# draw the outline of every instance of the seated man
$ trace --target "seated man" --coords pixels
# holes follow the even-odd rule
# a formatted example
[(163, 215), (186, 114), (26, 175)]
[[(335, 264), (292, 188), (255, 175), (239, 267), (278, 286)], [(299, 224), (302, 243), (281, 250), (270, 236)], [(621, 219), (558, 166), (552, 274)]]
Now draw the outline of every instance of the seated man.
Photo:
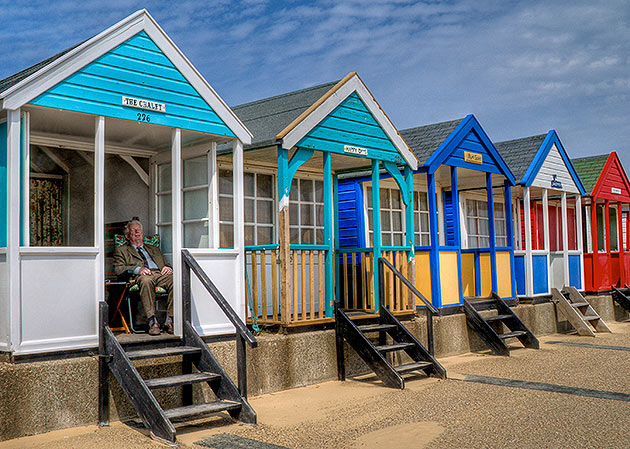
[(130, 245), (123, 245), (116, 248), (113, 254), (114, 269), (117, 276), (128, 273), (136, 276), (135, 280), (139, 287), (139, 293), (146, 315), (149, 319), (149, 335), (159, 335), (161, 331), (155, 315), (155, 287), (162, 287), (167, 291), (168, 295), (167, 317), (164, 324), (164, 328), (169, 334), (173, 334), (173, 272), (171, 267), (167, 265), (161, 250), (156, 246), (144, 244), (144, 234), (142, 225), (137, 219), (133, 219), (125, 226), (125, 236)]

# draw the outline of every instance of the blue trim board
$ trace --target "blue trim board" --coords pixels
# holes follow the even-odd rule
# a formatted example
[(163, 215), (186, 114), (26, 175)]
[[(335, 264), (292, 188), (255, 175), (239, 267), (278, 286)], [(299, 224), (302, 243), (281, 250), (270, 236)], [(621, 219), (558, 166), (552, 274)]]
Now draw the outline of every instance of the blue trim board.
[(513, 227), (512, 204), (511, 187), (507, 180), (504, 185), (504, 202), (506, 221), (506, 225), (507, 241), (509, 249), (511, 262), (511, 283), (512, 297), (516, 297), (516, 286), (514, 262), (514, 256)]
[(432, 298), (432, 302), (435, 307), (441, 307), (442, 303), (441, 296), (440, 273), (439, 259), (437, 217), (436, 193), (435, 182), (435, 176), (432, 172), (427, 174), (428, 190), (429, 221), (430, 235), (430, 267)]
[(7, 163), (7, 154), (8, 150), (7, 145), (7, 122), (0, 123), (0, 247), (7, 247), (7, 216), (8, 212), (7, 207), (8, 194)]
[(583, 289), (582, 288), (581, 281), (581, 276), (580, 263), (581, 255), (569, 255), (569, 284), (579, 290)]
[(550, 130), (542, 143), (519, 184), (526, 186), (531, 186), (547, 156), (555, 143), (555, 145), (581, 195), (586, 195), (586, 191), (569, 158), (555, 130)]
[(538, 294), (549, 293), (548, 274), (548, 268), (547, 255), (532, 255), (532, 260), (533, 284), (533, 293)]
[[(147, 123), (231, 137), (236, 136), (211, 107), (145, 32), (142, 31), (74, 73), (33, 100), (30, 104), (133, 121), (143, 124)], [(161, 112), (140, 109), (123, 105), (122, 96), (164, 104), (165, 110)]]
[[(471, 114), (465, 117), (449, 136), (428, 159), (423, 166), (428, 167), (428, 173), (434, 173), (442, 164), (460, 166), (479, 171), (492, 172), (503, 175), (510, 181), (511, 185), (515, 185), (515, 178), (508, 166), (498, 152), (474, 115)], [(491, 161), (486, 161), (480, 165), (469, 163), (464, 163), (462, 158), (453, 158), (455, 152), (462, 152), (468, 150), (479, 153), (483, 153), (491, 158)], [(465, 139), (472, 132), (476, 138), (477, 142)]]
[(325, 282), (324, 286), (325, 290), (324, 295), (326, 299), (325, 308), (325, 317), (333, 317), (333, 301), (334, 297), (333, 290), (333, 254), (334, 246), (332, 233), (333, 231), (333, 221), (332, 212), (333, 200), (332, 169), (331, 154), (327, 152), (323, 152), (323, 184), (324, 206), (324, 244), (328, 247), (325, 256)]
[(492, 179), (492, 173), (486, 173), (487, 208), (488, 210), (489, 242), (491, 267), (491, 283), (493, 292), (498, 293), (497, 271), (496, 260), (496, 239), (495, 228), (494, 205)]
[(518, 256), (514, 256), (514, 266), (516, 289), (517, 295), (521, 296), (525, 295), (525, 255), (520, 255)]

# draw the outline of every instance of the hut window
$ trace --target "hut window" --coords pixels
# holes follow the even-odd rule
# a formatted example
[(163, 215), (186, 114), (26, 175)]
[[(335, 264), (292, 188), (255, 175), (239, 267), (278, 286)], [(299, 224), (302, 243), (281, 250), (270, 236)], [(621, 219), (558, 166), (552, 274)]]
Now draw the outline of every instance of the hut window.
[(209, 244), (209, 188), (208, 175), (209, 171), (207, 154), (203, 156), (184, 160), (183, 167), (183, 217), (184, 247), (191, 248), (207, 248)]
[(157, 165), (157, 185), (156, 193), (157, 201), (156, 220), (157, 230), (160, 236), (162, 250), (168, 261), (172, 255), (172, 210), (171, 163), (166, 163)]
[(430, 246), (430, 241), (429, 217), (428, 202), (428, 194), (425, 192), (414, 191), (414, 230), (415, 246)]
[[(266, 174), (246, 172), (243, 176), (244, 194), (244, 223), (245, 245), (257, 245), (272, 244), (274, 240), (274, 192), (274, 177), (270, 174)], [(220, 243), (221, 247), (229, 247), (233, 246), (234, 237), (233, 232), (233, 179), (231, 170), (219, 170), (219, 211)]]
[[(404, 241), (404, 217), (403, 210), (404, 206), (400, 196), (400, 192), (396, 189), (380, 188), (380, 195), (381, 225), (381, 237), (383, 246), (402, 246)], [(366, 192), (369, 232), (369, 244), (373, 247), (372, 196), (372, 188), (368, 185)]]
[(619, 251), (618, 236), (618, 222), (617, 207), (609, 207), (609, 234), (611, 237), (610, 248), (611, 252), (615, 252)]
[[(466, 199), (465, 205), (466, 219), (466, 229), (468, 237), (468, 248), (489, 248), (489, 223), (487, 202), (473, 199)], [(501, 247), (507, 246), (507, 235), (505, 214), (503, 202), (494, 202), (495, 241), (495, 245)]]
[(307, 179), (299, 179), (295, 178), (292, 182), (289, 207), (290, 219), (290, 242), (296, 244), (324, 244), (324, 211), (323, 182), (319, 180)]

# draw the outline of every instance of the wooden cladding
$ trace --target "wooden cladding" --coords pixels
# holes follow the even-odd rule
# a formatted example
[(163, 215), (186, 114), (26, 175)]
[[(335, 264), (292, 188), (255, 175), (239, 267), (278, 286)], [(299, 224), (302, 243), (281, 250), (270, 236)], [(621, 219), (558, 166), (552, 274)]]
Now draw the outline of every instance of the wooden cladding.
[(288, 267), (290, 284), (289, 296), (281, 299), (280, 290), (280, 264), (278, 258), (279, 251), (275, 249), (267, 250), (247, 250), (247, 268), (250, 282), (246, 292), (248, 305), (247, 317), (249, 324), (255, 322), (262, 324), (292, 324), (305, 323), (325, 319), (324, 294), (324, 283), (325, 279), (324, 266), (324, 250), (291, 249)]

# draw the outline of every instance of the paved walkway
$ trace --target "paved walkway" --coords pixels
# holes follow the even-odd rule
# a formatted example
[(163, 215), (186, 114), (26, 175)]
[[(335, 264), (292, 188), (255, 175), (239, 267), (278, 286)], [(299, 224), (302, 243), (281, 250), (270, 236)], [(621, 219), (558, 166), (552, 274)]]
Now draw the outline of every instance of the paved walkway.
[[(408, 381), (406, 389), (401, 391), (384, 388), (373, 377), (343, 383), (331, 382), (252, 398), (251, 402), (259, 417), (259, 426), (232, 424), (225, 418), (177, 429), (181, 447), (200, 449), (205, 447), (274, 449), (283, 448), (547, 448), (574, 447), (603, 448), (630, 448), (630, 323), (612, 323), (613, 334), (598, 334), (596, 338), (571, 335), (554, 335), (541, 338), (541, 350), (520, 349), (516, 343), (511, 357), (505, 358), (482, 354), (469, 354), (440, 360), (448, 370), (449, 380), (418, 378)], [(108, 428), (99, 429), (95, 426), (67, 430), (0, 443), (0, 449), (26, 447), (35, 449), (114, 448), (144, 449), (164, 446), (146, 438), (144, 431), (117, 423)]]

